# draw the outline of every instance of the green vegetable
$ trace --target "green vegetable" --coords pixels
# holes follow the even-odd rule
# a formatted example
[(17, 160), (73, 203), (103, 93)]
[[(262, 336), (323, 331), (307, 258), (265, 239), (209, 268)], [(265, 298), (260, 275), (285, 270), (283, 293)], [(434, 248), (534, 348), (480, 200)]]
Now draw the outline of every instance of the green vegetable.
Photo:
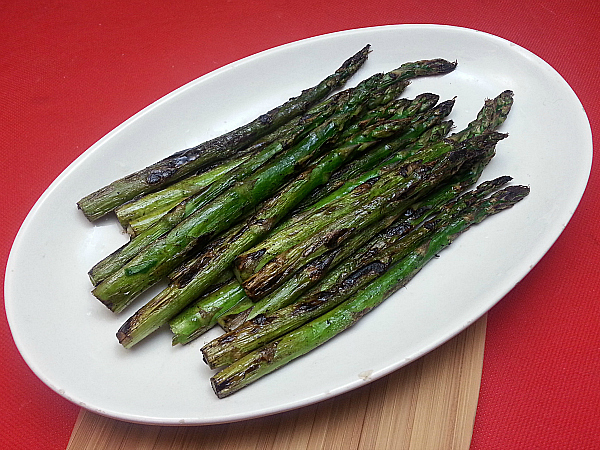
[[(236, 274), (242, 279), (245, 291), (251, 299), (258, 300), (273, 291), (289, 278), (294, 271), (326, 251), (337, 246), (369, 225), (400, 206), (406, 208), (420, 196), (426, 195), (435, 185), (447, 179), (459, 168), (462, 163), (475, 155), (486, 152), (505, 136), (499, 133), (492, 133), (473, 138), (463, 143), (444, 141), (431, 152), (429, 158), (396, 167), (379, 169), (378, 175), (354, 190), (350, 195), (343, 196), (317, 210), (301, 224), (295, 224), (294, 233), (288, 229), (271, 236), (252, 249), (236, 258), (235, 265)], [(241, 274), (248, 273), (248, 266), (254, 266), (254, 274), (244, 280)], [(272, 251), (272, 248), (285, 250)]]
[(394, 222), (394, 227), (401, 227), (404, 233), (408, 233), (430, 216), (438, 213), (441, 207), (476, 182), (485, 166), (481, 165), (475, 170), (463, 173), (450, 183), (442, 186), (424, 199), (411, 205), (406, 211), (402, 208), (387, 215), (383, 219), (372, 224), (340, 246), (327, 252), (304, 266), (293, 274), (281, 287), (254, 303), (250, 299), (246, 299), (218, 319), (218, 323), (227, 331), (233, 330), (244, 322), (261, 314), (266, 314), (286, 306), (294, 302), (310, 288), (325, 278), (333, 268), (348, 258), (356, 255), (360, 248), (374, 236)]
[[(395, 131), (395, 126), (404, 127), (403, 122), (391, 121), (369, 127), (346, 144), (331, 151), (320, 158), (294, 180), (287, 185), (276, 195), (264, 203), (257, 213), (249, 219), (234, 227), (214, 242), (202, 253), (173, 276), (171, 284), (137, 312), (122, 326), (118, 333), (118, 338), (122, 345), (129, 347), (135, 344), (172, 318), (202, 294), (214, 276), (229, 266), (237, 255), (260, 240), (315, 187), (327, 181), (330, 174), (351, 157), (356, 152), (366, 148), (378, 139), (387, 136)], [(202, 302), (201, 309), (214, 308), (206, 302)]]
[(148, 167), (114, 182), (85, 197), (78, 202), (78, 206), (89, 220), (95, 220), (122, 204), (142, 194), (155, 191), (175, 181), (193, 173), (203, 166), (232, 156), (242, 148), (306, 111), (313, 105), (324, 98), (335, 89), (343, 85), (366, 61), (370, 47), (368, 45), (343, 63), (337, 71), (323, 80), (317, 85), (302, 92), (300, 96), (291, 99), (283, 104), (260, 116), (255, 120), (232, 131), (194, 147), (180, 151)]
[(173, 345), (188, 343), (214, 326), (221, 314), (228, 310), (245, 298), (244, 292), (241, 286), (233, 276), (232, 279), (220, 288), (203, 296), (200, 300), (183, 311), (169, 323), (171, 330), (174, 335), (172, 341)]
[(333, 138), (344, 129), (347, 122), (363, 113), (374, 92), (385, 92), (386, 88), (397, 83), (407, 84), (405, 79), (416, 75), (439, 73), (440, 70), (452, 70), (456, 65), (438, 60), (404, 64), (399, 68), (385, 74), (377, 74), (360, 83), (352, 92), (348, 101), (342, 104), (338, 112), (321, 125), (310, 132), (305, 138), (254, 173), (187, 217), (168, 233), (146, 247), (124, 266), (105, 279), (93, 289), (93, 294), (113, 311), (118, 312), (122, 310), (137, 296), (151, 286), (184, 261), (188, 253), (210, 241), (219, 233), (229, 228), (246, 213), (262, 201), (272, 195), (292, 176), (297, 173), (313, 159), (318, 157), (324, 144)]
[(438, 230), (427, 240), (418, 246), (397, 263), (384, 271), (379, 277), (364, 288), (329, 311), (273, 341), (251, 352), (216, 374), (211, 379), (212, 388), (220, 399), (233, 393), (322, 344), (350, 327), (371, 310), (382, 302), (416, 275), (426, 263), (454, 241), (456, 237), (471, 226), (504, 209), (509, 208), (528, 194), (529, 189), (522, 186), (512, 186), (494, 194), (481, 206), (456, 219), (449, 225)]

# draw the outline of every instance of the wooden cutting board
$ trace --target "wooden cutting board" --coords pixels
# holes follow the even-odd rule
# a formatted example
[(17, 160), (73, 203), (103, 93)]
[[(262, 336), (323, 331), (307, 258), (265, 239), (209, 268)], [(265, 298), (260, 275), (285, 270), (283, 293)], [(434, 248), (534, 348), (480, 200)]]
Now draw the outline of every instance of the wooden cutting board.
[(189, 427), (140, 425), (110, 419), (85, 410), (80, 412), (66, 450), (92, 449), (97, 450), (131, 449), (174, 450), (200, 449), (221, 450), (229, 449), (294, 450), (323, 449), (329, 450), (418, 449), (469, 449), (478, 398), (483, 361), (486, 321), (484, 316), (449, 342), (414, 362), (381, 379), (346, 394), (300, 409), (267, 417), (229, 424)]

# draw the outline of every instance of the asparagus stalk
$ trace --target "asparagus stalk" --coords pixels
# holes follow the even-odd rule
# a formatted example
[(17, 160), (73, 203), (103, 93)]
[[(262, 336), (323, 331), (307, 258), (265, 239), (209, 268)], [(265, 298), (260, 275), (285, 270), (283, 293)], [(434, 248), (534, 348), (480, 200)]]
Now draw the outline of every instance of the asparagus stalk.
[[(264, 240), (257, 246), (238, 256), (235, 261), (234, 269), (238, 278), (244, 282), (244, 286), (250, 298), (257, 299), (267, 294), (260, 288), (261, 294), (255, 293), (253, 286), (259, 286), (264, 283), (263, 278), (266, 274), (282, 264), (281, 258), (276, 260), (278, 255), (284, 255), (288, 252), (294, 252), (296, 258), (301, 248), (310, 242), (316, 244), (308, 238), (321, 230), (331, 226), (344, 217), (354, 217), (358, 220), (360, 216), (355, 213), (364, 201), (361, 194), (370, 183), (378, 183), (386, 188), (386, 181), (398, 167), (392, 166), (380, 166), (372, 171), (363, 183), (351, 191), (352, 195), (342, 195), (333, 200), (329, 201), (318, 209), (313, 210), (301, 221), (295, 221), (288, 226)], [(421, 160), (424, 163), (428, 163), (457, 148), (462, 144), (452, 141), (443, 141), (434, 145), (435, 149), (429, 152), (430, 158)], [(488, 147), (506, 136), (498, 134), (487, 134), (479, 140), (475, 137), (465, 143), (465, 148), (479, 149)], [(393, 203), (384, 197), (380, 200), (387, 203), (381, 206), (382, 211), (386, 208), (394, 207)], [(357, 231), (353, 227), (348, 229), (346, 237)], [(366, 217), (370, 217), (369, 206), (365, 210)], [(334, 242), (328, 243), (323, 241), (331, 248)], [(362, 222), (358, 227), (368, 225)], [(338, 227), (338, 233), (345, 231)], [(344, 239), (344, 235), (340, 235), (339, 239)], [(259, 271), (263, 271), (262, 275), (258, 276)], [(393, 190), (388, 194), (393, 196)], [(335, 231), (331, 236), (336, 236)], [(277, 284), (284, 280), (282, 278)], [(269, 268), (265, 269), (268, 264)]]
[(374, 223), (339, 247), (329, 251), (304, 266), (292, 275), (292, 277), (279, 288), (255, 303), (248, 298), (219, 318), (218, 322), (224, 330), (229, 331), (237, 328), (244, 322), (254, 318), (260, 314), (267, 314), (295, 302), (297, 298), (328, 275), (329, 271), (340, 263), (358, 252), (358, 249), (382, 230), (395, 223), (395, 227), (406, 234), (432, 215), (439, 213), (441, 207), (477, 181), (483, 169), (483, 165), (473, 172), (466, 172), (451, 183), (441, 187), (423, 200), (414, 204), (407, 210), (401, 209), (386, 216), (381, 220)]
[(416, 175), (417, 180), (409, 182), (405, 190), (397, 190), (397, 183), (392, 176), (382, 177), (378, 182), (383, 188), (384, 194), (370, 200), (355, 210), (343, 215), (337, 220), (322, 228), (315, 227), (313, 223), (305, 228), (312, 231), (311, 235), (287, 250), (277, 255), (263, 266), (259, 271), (242, 283), (246, 293), (251, 299), (260, 299), (278, 287), (290, 277), (293, 272), (330, 249), (334, 248), (401, 204), (406, 208), (417, 198), (426, 194), (432, 187), (453, 175), (460, 167), (467, 160), (488, 151), (490, 146), (495, 146), (496, 142), (506, 136), (499, 133), (493, 133), (471, 139), (460, 145), (459, 150), (452, 150), (452, 144), (446, 153), (438, 157), (437, 164), (434, 159), (432, 165), (427, 167), (428, 161), (403, 166), (397, 170), (405, 181)]
[[(452, 121), (444, 121), (427, 130), (413, 143), (404, 148), (402, 142), (405, 136), (410, 140), (410, 135), (414, 132), (414, 128), (401, 137), (374, 149), (373, 155), (364, 155), (370, 157), (363, 168), (367, 170), (359, 169), (359, 165), (338, 177), (332, 182), (325, 185), (323, 190), (315, 191), (307, 203), (304, 210), (297, 213), (286, 224), (282, 224), (282, 228), (291, 224), (303, 220), (317, 210), (337, 199), (347, 194), (370, 179), (377, 176), (379, 169), (401, 162), (404, 158), (394, 154), (372, 168), (372, 157), (376, 157), (376, 162), (380, 162), (380, 157), (387, 155), (389, 151), (399, 150), (406, 154), (414, 154), (425, 148), (433, 146), (444, 138), (453, 125)], [(359, 159), (365, 161), (367, 157)], [(339, 170), (334, 176), (341, 172)], [(298, 206), (299, 210), (303, 205)]]
[[(335, 111), (342, 115), (353, 111), (356, 116), (360, 115), (365, 108), (356, 108), (357, 104), (366, 101), (368, 107), (375, 107), (380, 104), (387, 102), (402, 91), (406, 85), (406, 80), (417, 73), (429, 75), (454, 69), (454, 65), (448, 63), (444, 64), (442, 59), (404, 64), (399, 68), (385, 74), (376, 74), (359, 84), (356, 88), (345, 91), (315, 107), (307, 115), (294, 119), (285, 126), (273, 133), (275, 137), (269, 136), (257, 142), (254, 146), (257, 150), (262, 148), (258, 155), (247, 160), (227, 176), (216, 182), (184, 203), (178, 205), (152, 227), (138, 235), (129, 243), (107, 257), (90, 270), (89, 274), (91, 282), (96, 285), (115, 273), (147, 246), (166, 233), (185, 218), (205, 205), (234, 184), (234, 182), (242, 180), (266, 161), (265, 156), (269, 158), (296, 143), (297, 139), (312, 128), (321, 123)], [(379, 94), (367, 99), (366, 94), (378, 90)], [(415, 72), (414, 67), (420, 68)], [(346, 117), (353, 118), (352, 114)]]
[(203, 296), (198, 302), (187, 308), (169, 322), (170, 329), (174, 335), (172, 341), (172, 345), (189, 343), (194, 339), (210, 329), (215, 325), (219, 317), (246, 297), (242, 287), (233, 276), (232, 279), (220, 288)]
[(411, 100), (404, 98), (400, 98), (383, 104), (376, 108), (372, 108), (359, 118), (356, 123), (351, 124), (340, 136), (340, 139), (345, 139), (350, 137), (357, 132), (363, 127), (377, 120), (384, 118), (403, 119), (416, 116), (425, 112), (435, 106), (439, 99), (438, 95), (430, 93), (423, 93)]
[(262, 115), (253, 121), (232, 131), (194, 147), (180, 151), (148, 167), (114, 182), (83, 198), (78, 202), (78, 206), (89, 220), (95, 220), (122, 204), (142, 194), (155, 191), (198, 170), (203, 166), (229, 157), (248, 144), (284, 124), (292, 118), (305, 112), (313, 105), (324, 98), (335, 89), (343, 85), (366, 61), (370, 49), (369, 44), (344, 62), (340, 68), (312, 88), (305, 90), (298, 96)]
[(401, 223), (387, 228), (325, 278), (313, 291), (299, 302), (267, 314), (260, 314), (242, 324), (237, 328), (209, 342), (201, 349), (204, 360), (212, 369), (231, 364), (246, 354), (328, 311), (373, 280), (440, 228), (447, 225), (458, 214), (463, 215), (476, 206), (475, 202), (510, 181), (510, 177), (502, 177), (480, 185), (476, 190), (450, 202), (436, 215), (422, 226), (408, 230), (406, 223)]
[[(345, 166), (336, 172), (327, 184), (316, 190), (298, 207), (299, 210), (308, 208), (327, 197), (329, 199), (319, 203), (320, 206), (330, 199), (329, 195), (336, 192), (335, 197), (351, 190), (350, 185), (346, 185), (348, 181), (354, 179), (360, 174), (372, 169), (392, 155), (410, 146), (410, 151), (415, 152), (424, 146), (442, 138), (447, 133), (448, 127), (440, 126), (444, 118), (449, 115), (454, 105), (454, 100), (448, 100), (434, 108), (414, 117), (410, 128), (400, 136), (379, 145), (363, 156)], [(336, 191), (345, 186), (344, 191)], [(426, 132), (433, 129), (431, 133)], [(355, 183), (353, 187), (359, 184)]]
[(136, 296), (154, 284), (183, 261), (186, 254), (203, 243), (207, 243), (218, 234), (231, 226), (247, 211), (272, 194), (292, 175), (316, 155), (325, 142), (338, 132), (350, 115), (346, 114), (333, 121), (328, 121), (312, 133), (300, 143), (278, 157), (274, 161), (230, 189), (180, 222), (169, 232), (145, 248), (126, 264), (103, 281), (93, 290), (93, 294), (115, 313), (125, 308)]
[(398, 83), (407, 84), (406, 79), (416, 76), (431, 75), (454, 70), (455, 64), (442, 60), (430, 60), (404, 64), (399, 68), (385, 74), (377, 74), (362, 82), (354, 89), (350, 98), (334, 116), (311, 132), (302, 141), (280, 156), (273, 162), (188, 217), (167, 234), (147, 247), (120, 269), (104, 280), (93, 290), (93, 294), (112, 310), (116, 312), (121, 311), (139, 294), (158, 281), (167, 273), (183, 261), (185, 255), (222, 231), (228, 228), (247, 211), (278, 190), (288, 177), (296, 173), (312, 158), (317, 157), (322, 146), (343, 129), (347, 122), (363, 112), (370, 96), (375, 92), (382, 92), (388, 87)]
[(170, 231), (181, 222), (192, 214), (204, 207), (238, 182), (241, 182), (275, 157), (285, 152), (292, 146), (307, 132), (326, 121), (343, 103), (348, 102), (351, 97), (352, 91), (345, 91), (327, 101), (325, 105), (319, 105), (298, 120), (294, 120), (277, 132), (279, 137), (263, 147), (263, 139), (254, 145), (256, 149), (251, 156), (240, 163), (236, 168), (221, 176), (206, 188), (173, 208), (151, 227), (135, 236), (125, 245), (96, 264), (88, 273), (92, 283), (96, 285), (115, 273), (145, 248)]
[(463, 232), (471, 226), (500, 211), (509, 208), (526, 196), (530, 190), (522, 186), (511, 186), (495, 194), (481, 207), (455, 220), (448, 226), (440, 229), (428, 240), (409, 253), (406, 257), (391, 267), (365, 288), (326, 313), (287, 334), (248, 354), (216, 374), (210, 379), (213, 389), (219, 398), (223, 398), (239, 390), (296, 358), (321, 345), (348, 328), (404, 285), (418, 273), (424, 265), (451, 243)]
[[(315, 203), (315, 199), (319, 198), (319, 194), (311, 194), (313, 205), (307, 205), (306, 200), (298, 207), (303, 209), (278, 227), (275, 232), (274, 236), (263, 241), (259, 247), (251, 249), (237, 258), (235, 268), (236, 273), (241, 280), (246, 280), (261, 268), (278, 253), (290, 248), (297, 242), (305, 238), (301, 230), (305, 221), (310, 220), (319, 222), (321, 218), (318, 214), (329, 216), (331, 222), (335, 219), (330, 207), (335, 206), (335, 200), (347, 194), (357, 187), (379, 176), (386, 167), (390, 167), (419, 157), (421, 151), (428, 151), (429, 157), (444, 150), (451, 142), (461, 142), (477, 136), (497, 129), (505, 120), (513, 104), (513, 92), (506, 90), (492, 100), (486, 100), (475, 120), (469, 123), (465, 129), (452, 135), (448, 141), (431, 144), (440, 134), (445, 135), (447, 124), (432, 129), (430, 134), (426, 134), (405, 150), (394, 154), (377, 167), (352, 178), (332, 192)], [(333, 179), (321, 189), (328, 189), (329, 185), (336, 182), (334, 173)]]
[[(136, 235), (153, 224), (168, 211), (192, 195), (193, 199), (186, 203), (185, 214), (188, 215), (255, 170), (277, 151), (283, 151), (296, 143), (312, 129), (321, 124), (338, 109), (341, 104), (349, 99), (353, 90), (349, 89), (338, 93), (310, 109), (307, 113), (297, 116), (271, 133), (257, 141), (245, 150), (243, 154), (236, 158), (218, 165), (208, 172), (186, 178), (157, 192), (149, 194), (136, 201), (131, 201), (117, 208), (115, 212), (122, 225), (129, 225)], [(376, 96), (369, 102), (369, 108), (375, 108), (390, 101), (389, 95), (397, 95), (404, 86), (398, 83), (387, 88), (385, 94)], [(262, 154), (271, 155), (264, 158)], [(231, 173), (232, 168), (238, 169)], [(247, 163), (240, 168), (243, 163)]]
[[(216, 322), (219, 317), (245, 297), (239, 283), (231, 282), (221, 294), (227, 297), (227, 301), (215, 294), (205, 296), (171, 320), (170, 325), (175, 336), (172, 343), (187, 343), (211, 328)], [(382, 124), (375, 124), (353, 138), (344, 146), (323, 157), (316, 165), (320, 170), (314, 169), (310, 172), (314, 183), (324, 182), (326, 175), (344, 162), (351, 154), (359, 149), (364, 149), (373, 142), (394, 132), (394, 127), (403, 128), (406, 124), (401, 121), (387, 121)], [(196, 275), (197, 271), (192, 261), (170, 278), (174, 281), (182, 277), (190, 278), (190, 272)], [(305, 194), (309, 192), (312, 184), (301, 180)], [(240, 231), (236, 229), (231, 233), (237, 237), (238, 242), (243, 242), (239, 239)], [(187, 281), (184, 285), (188, 292), (192, 288)], [(229, 252), (236, 246), (229, 245)], [(184, 294), (180, 292), (177, 297), (182, 298)], [(289, 210), (292, 206), (285, 207)], [(235, 295), (230, 295), (230, 290)], [(320, 175), (320, 180), (316, 177)]]
[(471, 122), (462, 130), (448, 137), (458, 143), (478, 135), (482, 134), (487, 131), (496, 130), (506, 119), (513, 105), (513, 92), (509, 90), (505, 90), (493, 99), (486, 99), (482, 108), (479, 112), (475, 120)]
[[(457, 142), (462, 142), (483, 133), (496, 130), (505, 120), (513, 104), (513, 94), (511, 90), (506, 90), (493, 99), (487, 99), (475, 119), (459, 132), (452, 134), (448, 139)], [(373, 174), (368, 170), (372, 167), (368, 164), (362, 165), (357, 162), (353, 168), (343, 169), (334, 174), (328, 183), (316, 191), (297, 208), (300, 209), (307, 209), (319, 207), (331, 200), (348, 192), (368, 179)], [(388, 159), (382, 160), (385, 165), (397, 164), (412, 158), (418, 157), (420, 151), (427, 148), (437, 140), (441, 139), (446, 134), (444, 125), (435, 126), (431, 131), (426, 133), (413, 144), (403, 149), (402, 142), (398, 142), (389, 152), (381, 154), (388, 156), (394, 152)], [(375, 154), (379, 152), (386, 152), (387, 148), (377, 149), (371, 151)], [(370, 156), (365, 155), (364, 160)]]
[[(137, 312), (123, 325), (117, 334), (120, 343), (126, 347), (130, 347), (148, 335), (171, 319), (199, 296), (216, 275), (229, 266), (238, 254), (253, 245), (265, 235), (300, 201), (315, 187), (327, 181), (328, 176), (354, 153), (368, 146), (371, 142), (365, 142), (368, 136), (372, 139), (389, 135), (390, 131), (386, 122), (385, 126), (373, 126), (357, 136), (356, 143), (337, 148), (322, 157), (303, 173), (290, 183), (275, 196), (265, 202), (256, 214), (248, 220), (234, 227), (214, 242), (203, 252), (190, 263), (186, 264), (185, 270), (179, 271), (174, 275), (171, 284)], [(200, 302), (199, 309), (207, 310), (213, 308), (207, 301)]]
[[(259, 245), (238, 256), (235, 261), (234, 268), (239, 279), (243, 281), (247, 279), (260, 269), (278, 253), (286, 250), (304, 239), (311, 233), (311, 229), (306, 226), (308, 220), (313, 226), (317, 225), (322, 227), (332, 222), (342, 215), (359, 206), (364, 200), (365, 196), (369, 195), (369, 185), (383, 172), (380, 168), (377, 173), (369, 172), (369, 176), (351, 185), (348, 183), (321, 201), (296, 214), (275, 229), (271, 236), (262, 241)], [(352, 196), (341, 199), (347, 194), (355, 189), (358, 185), (362, 185), (361, 190), (355, 192)]]
[(252, 155), (245, 155), (233, 159), (204, 172), (183, 179), (159, 191), (148, 194), (138, 199), (125, 203), (114, 210), (119, 221), (129, 234), (135, 235), (149, 228), (180, 202), (205, 189), (221, 176), (229, 172), (248, 159)]

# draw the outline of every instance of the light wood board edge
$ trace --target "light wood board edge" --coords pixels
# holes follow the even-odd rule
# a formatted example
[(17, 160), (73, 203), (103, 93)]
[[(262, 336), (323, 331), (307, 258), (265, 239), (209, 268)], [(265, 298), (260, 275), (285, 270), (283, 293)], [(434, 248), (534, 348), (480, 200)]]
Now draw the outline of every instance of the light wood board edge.
[(346, 394), (297, 410), (257, 419), (223, 425), (175, 427), (134, 424), (112, 419), (81, 409), (66, 450), (113, 450), (117, 449), (194, 450), (317, 450), (439, 449), (466, 450), (470, 445), (480, 386), (485, 342), (486, 316), (484, 316), (447, 343), (414, 362), (381, 379)]

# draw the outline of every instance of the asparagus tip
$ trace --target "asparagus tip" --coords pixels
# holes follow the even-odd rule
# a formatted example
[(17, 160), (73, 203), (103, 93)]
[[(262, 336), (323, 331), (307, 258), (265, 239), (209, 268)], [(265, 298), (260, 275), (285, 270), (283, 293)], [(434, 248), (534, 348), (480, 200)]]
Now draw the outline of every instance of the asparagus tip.
[(455, 70), (458, 64), (457, 60), (450, 62), (446, 60), (442, 59), (435, 59), (435, 64), (439, 73), (443, 74), (451, 72)]
[(509, 186), (496, 193), (497, 198), (504, 202), (511, 203), (515, 203), (521, 200), (527, 196), (530, 192), (530, 187), (522, 185), (516, 185), (512, 186)]

